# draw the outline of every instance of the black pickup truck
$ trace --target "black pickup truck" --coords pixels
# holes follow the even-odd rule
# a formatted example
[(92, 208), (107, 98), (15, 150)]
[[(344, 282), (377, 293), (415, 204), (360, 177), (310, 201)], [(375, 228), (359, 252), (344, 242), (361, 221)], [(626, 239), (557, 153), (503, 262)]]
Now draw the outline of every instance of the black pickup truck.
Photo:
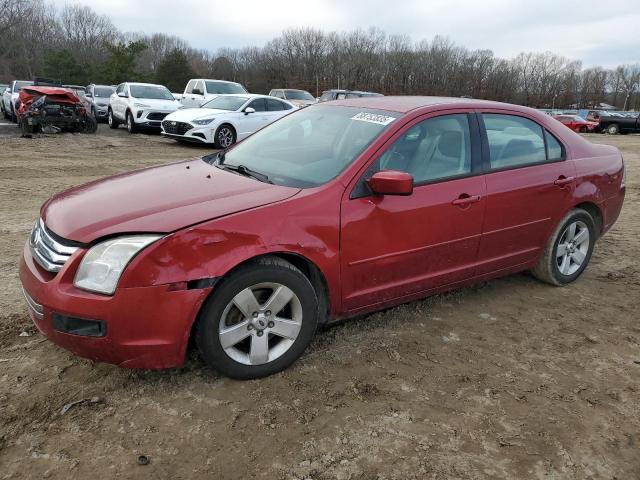
[(637, 112), (599, 112), (599, 123), (597, 130), (601, 132), (606, 132), (610, 134), (615, 134), (640, 133), (640, 114)]

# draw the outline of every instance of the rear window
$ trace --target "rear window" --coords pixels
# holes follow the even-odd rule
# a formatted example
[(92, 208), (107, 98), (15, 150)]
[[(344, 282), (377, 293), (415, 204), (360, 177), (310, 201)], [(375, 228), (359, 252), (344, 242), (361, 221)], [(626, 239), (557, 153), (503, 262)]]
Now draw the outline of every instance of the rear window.
[(236, 83), (232, 83), (215, 81), (206, 81), (206, 88), (208, 94), (240, 94), (247, 93), (246, 89), (241, 85)]

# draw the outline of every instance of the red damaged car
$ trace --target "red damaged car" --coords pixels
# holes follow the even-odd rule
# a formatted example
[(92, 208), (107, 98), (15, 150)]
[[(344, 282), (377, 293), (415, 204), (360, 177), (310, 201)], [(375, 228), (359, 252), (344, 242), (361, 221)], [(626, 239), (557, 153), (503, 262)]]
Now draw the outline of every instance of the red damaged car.
[(553, 117), (567, 127), (576, 132), (583, 133), (590, 133), (594, 131), (599, 124), (599, 122), (590, 121), (583, 118), (577, 115), (557, 115)]
[(320, 324), (384, 308), (476, 282), (526, 270), (552, 285), (565, 285), (577, 279), (588, 265), (596, 240), (614, 224), (621, 209), (625, 192), (623, 157), (615, 147), (592, 144), (543, 113), (520, 106), (471, 99), (423, 97), (376, 97), (329, 102), (302, 109), (268, 126), (225, 152), (99, 180), (59, 194), (47, 201), (25, 247), (19, 273), (31, 315), (38, 329), (52, 341), (81, 356), (126, 367), (161, 368), (181, 366), (191, 339), (208, 365), (234, 378), (258, 378), (284, 369), (305, 351)]
[(19, 94), (19, 105), (17, 111), (17, 117), (24, 134), (28, 134), (40, 132), (48, 133), (69, 132), (96, 133), (97, 127), (97, 121), (87, 110), (85, 105), (74, 91), (68, 88), (39, 86), (27, 86), (22, 88)]

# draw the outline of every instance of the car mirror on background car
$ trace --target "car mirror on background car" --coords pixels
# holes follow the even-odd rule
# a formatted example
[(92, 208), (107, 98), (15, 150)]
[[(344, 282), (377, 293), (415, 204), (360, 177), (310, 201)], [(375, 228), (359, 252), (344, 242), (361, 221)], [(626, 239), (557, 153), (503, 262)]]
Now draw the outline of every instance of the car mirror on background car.
[(85, 95), (87, 98), (92, 98), (93, 96), (93, 94), (89, 92), (86, 92)]
[(119, 92), (121, 93), (116, 94), (120, 97), (124, 98), (128, 98), (128, 94), (125, 92)]
[(368, 185), (375, 194), (386, 195), (400, 195), (407, 196), (412, 194), (413, 190), (413, 178), (409, 173), (394, 170), (378, 171), (367, 180)]
[(195, 88), (192, 90), (192, 94), (199, 95), (203, 95), (203, 94), (202, 90)]
[(251, 107), (248, 107), (244, 109), (245, 116), (251, 113), (255, 113), (255, 109)]

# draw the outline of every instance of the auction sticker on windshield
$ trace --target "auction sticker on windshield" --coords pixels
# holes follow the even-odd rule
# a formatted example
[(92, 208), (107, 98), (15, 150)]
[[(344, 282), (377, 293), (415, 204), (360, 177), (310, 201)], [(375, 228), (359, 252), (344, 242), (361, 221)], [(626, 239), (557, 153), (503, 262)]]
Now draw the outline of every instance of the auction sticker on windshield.
[(353, 120), (356, 120), (383, 125), (387, 125), (394, 121), (397, 118), (378, 114), (364, 112), (360, 112), (352, 117)]

